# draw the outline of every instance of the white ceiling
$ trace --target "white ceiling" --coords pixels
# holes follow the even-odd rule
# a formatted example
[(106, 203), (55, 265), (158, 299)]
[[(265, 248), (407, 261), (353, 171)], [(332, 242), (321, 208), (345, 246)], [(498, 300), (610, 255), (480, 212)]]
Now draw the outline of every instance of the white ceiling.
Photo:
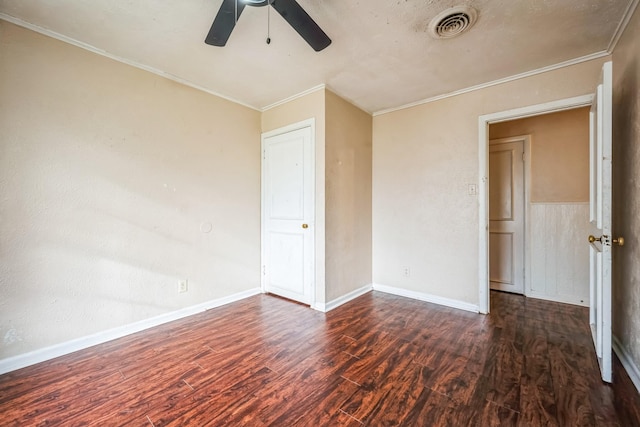
[[(628, 9), (635, 0), (297, 0), (334, 42), (326, 49), (316, 53), (272, 8), (271, 13), (271, 44), (266, 44), (268, 7), (246, 7), (225, 48), (210, 46), (203, 41), (223, 0), (0, 0), (0, 17), (162, 74), (255, 108), (261, 109), (322, 84), (368, 112), (378, 112), (527, 72), (582, 58), (601, 55), (609, 50)], [(436, 41), (426, 32), (429, 21), (443, 10), (460, 4), (472, 5), (479, 12), (478, 21), (469, 31), (454, 39)]]

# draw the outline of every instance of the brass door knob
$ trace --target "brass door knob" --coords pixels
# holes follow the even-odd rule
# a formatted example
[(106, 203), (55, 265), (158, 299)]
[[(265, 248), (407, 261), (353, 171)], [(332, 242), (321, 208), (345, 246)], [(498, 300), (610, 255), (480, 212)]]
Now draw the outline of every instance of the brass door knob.
[(617, 237), (619, 238), (614, 238), (612, 241), (613, 243), (618, 245), (619, 246), (624, 246), (624, 238), (622, 237)]
[(588, 239), (589, 243), (593, 243), (597, 241), (600, 242), (602, 241), (602, 236), (598, 238), (592, 235), (589, 235)]
[(304, 223), (303, 225), (302, 223), (302, 228), (305, 229), (307, 229), (309, 227), (308, 224)]

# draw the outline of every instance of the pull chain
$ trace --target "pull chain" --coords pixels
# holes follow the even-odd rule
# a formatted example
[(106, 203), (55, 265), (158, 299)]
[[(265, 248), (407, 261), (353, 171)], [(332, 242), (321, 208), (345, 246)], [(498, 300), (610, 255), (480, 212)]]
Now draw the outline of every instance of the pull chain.
[(266, 43), (269, 44), (270, 44), (271, 41), (270, 36), (270, 18), (271, 0), (268, 0), (268, 21), (267, 36)]

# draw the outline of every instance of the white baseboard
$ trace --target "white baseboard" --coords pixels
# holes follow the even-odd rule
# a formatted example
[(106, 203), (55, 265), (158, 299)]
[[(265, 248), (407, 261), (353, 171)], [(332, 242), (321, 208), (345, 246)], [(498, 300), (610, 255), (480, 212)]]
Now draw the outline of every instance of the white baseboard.
[(247, 298), (261, 293), (261, 288), (254, 288), (249, 290), (175, 311), (94, 334), (33, 351), (23, 354), (0, 360), (0, 374), (6, 373), (61, 356), (138, 332), (211, 309)]
[(373, 287), (369, 284), (350, 292), (327, 303), (318, 303), (314, 304), (313, 308), (319, 311), (326, 312), (330, 311), (354, 299), (371, 291)]
[(438, 296), (420, 292), (378, 284), (373, 284), (373, 290), (423, 301), (457, 309), (478, 313), (479, 311), (479, 306), (461, 301)]
[(612, 345), (613, 349), (620, 360), (627, 373), (640, 394), (640, 371), (633, 361), (631, 357), (627, 352), (620, 342), (617, 337), (613, 336)]
[(545, 295), (545, 294), (528, 291), (529, 292), (525, 292), (525, 296), (528, 298), (540, 299), (548, 301), (568, 304), (581, 306), (585, 307), (589, 307), (589, 301), (581, 302), (578, 298), (574, 297), (553, 296)]

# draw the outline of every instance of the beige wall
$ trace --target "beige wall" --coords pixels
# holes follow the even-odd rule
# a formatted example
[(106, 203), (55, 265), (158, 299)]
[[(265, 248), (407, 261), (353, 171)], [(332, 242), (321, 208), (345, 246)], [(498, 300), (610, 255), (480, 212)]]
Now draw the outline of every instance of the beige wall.
[(316, 291), (315, 296), (316, 302), (322, 303), (326, 302), (325, 289), (325, 130), (325, 89), (320, 89), (311, 93), (280, 105), (263, 112), (262, 117), (262, 132), (267, 132), (309, 119), (315, 119), (315, 215), (315, 285)]
[[(260, 229), (260, 113), (4, 22), (0, 21), (0, 266), (0, 359), (259, 287)], [(178, 280), (189, 280), (189, 292), (177, 294)]]
[(283, 127), (311, 118), (315, 118), (316, 124), (316, 141), (321, 143), (317, 145), (324, 145), (325, 125), (325, 89), (319, 89), (308, 94), (264, 111), (261, 117), (262, 128), (262, 132), (268, 132)]
[(640, 8), (637, 8), (632, 19), (614, 51), (613, 60), (614, 87), (613, 117), (613, 180), (614, 184), (613, 207), (613, 233), (624, 236), (626, 243), (624, 247), (614, 248), (613, 255), (614, 264), (613, 273), (613, 327), (614, 333), (627, 353), (631, 355), (636, 367), (640, 367), (640, 180), (640, 42)]
[[(591, 61), (403, 110), (373, 117), (373, 279), (375, 283), (438, 296), (478, 305), (478, 232), (479, 210), (477, 197), (468, 195), (467, 184), (478, 184), (478, 117), (482, 115), (592, 93), (604, 59)], [(410, 268), (410, 278), (403, 275), (403, 265)]]
[(316, 133), (316, 302), (327, 303), (348, 293), (371, 283), (371, 163), (372, 117), (329, 91), (321, 89), (265, 111), (262, 116), (262, 131), (266, 132), (311, 118), (315, 119)]
[(589, 202), (589, 108), (580, 108), (571, 110), (494, 124), (490, 125), (490, 139), (496, 139), (531, 134), (531, 169), (530, 198), (533, 203)]
[(371, 167), (372, 145), (372, 116), (361, 110), (329, 91), (326, 91), (326, 264), (326, 298), (328, 302), (355, 290), (371, 284), (371, 259)]

